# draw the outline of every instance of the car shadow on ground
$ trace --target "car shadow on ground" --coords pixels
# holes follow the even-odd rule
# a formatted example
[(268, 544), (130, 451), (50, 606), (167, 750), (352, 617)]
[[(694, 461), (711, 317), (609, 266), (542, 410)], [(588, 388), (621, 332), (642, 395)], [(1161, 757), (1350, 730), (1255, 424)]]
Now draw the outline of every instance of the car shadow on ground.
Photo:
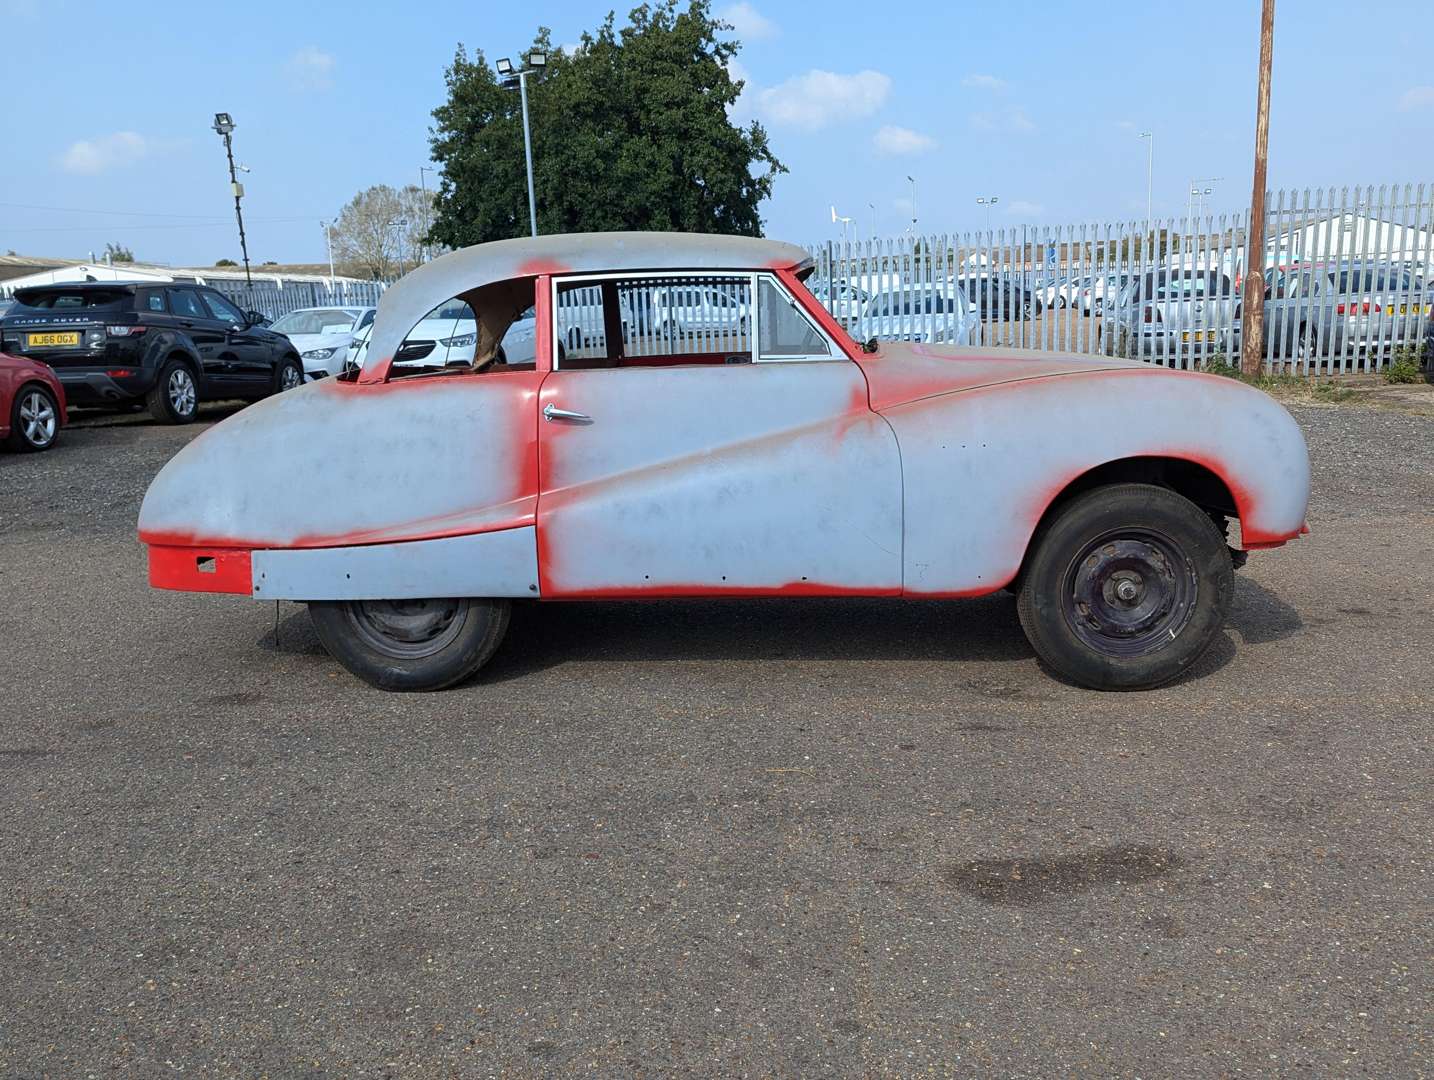
[[(121, 410), (98, 408), (73, 407), (68, 410), (66, 430), (75, 431), (102, 428), (148, 426), (162, 426), (143, 407)], [(202, 424), (216, 423), (245, 408), (249, 403), (242, 400), (204, 402), (199, 405), (195, 423)]]
[[(781, 661), (1013, 662), (1030, 660), (1034, 654), (1020, 626), (1013, 596), (1002, 594), (962, 601), (871, 599), (752, 599), (515, 603), (506, 640), (478, 680), (499, 682), (523, 678), (562, 664), (578, 662)], [(1296, 611), (1256, 581), (1239, 574), (1227, 628), (1180, 683), (1222, 669), (1239, 651), (1228, 630), (1234, 630), (1247, 645), (1287, 639), (1304, 625)], [(303, 607), (286, 602), (275, 628), (257, 642), (262, 649), (328, 658)]]

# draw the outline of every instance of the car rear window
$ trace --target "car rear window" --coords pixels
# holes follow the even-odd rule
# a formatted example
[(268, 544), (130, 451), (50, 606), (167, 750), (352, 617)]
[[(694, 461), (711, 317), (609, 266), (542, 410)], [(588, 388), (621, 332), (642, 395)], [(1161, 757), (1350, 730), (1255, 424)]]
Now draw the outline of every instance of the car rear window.
[(15, 297), (18, 304), (31, 308), (45, 310), (87, 310), (120, 308), (128, 305), (130, 294), (127, 290), (101, 289), (82, 289), (47, 287), (16, 290)]

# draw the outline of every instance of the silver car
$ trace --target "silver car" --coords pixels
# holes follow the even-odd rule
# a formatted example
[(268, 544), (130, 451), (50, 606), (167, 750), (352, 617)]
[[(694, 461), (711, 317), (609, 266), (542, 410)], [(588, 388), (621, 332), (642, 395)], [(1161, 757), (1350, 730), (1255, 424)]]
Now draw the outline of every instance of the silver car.
[(1279, 275), (1266, 300), (1264, 311), (1265, 335), (1274, 356), (1312, 363), (1343, 356), (1354, 360), (1364, 353), (1415, 342), (1427, 300), (1421, 282), (1416, 282), (1404, 267), (1390, 264), (1342, 263), (1319, 266), (1293, 267)]
[(1220, 354), (1233, 355), (1239, 344), (1233, 333), (1239, 296), (1230, 277), (1222, 269), (1164, 268), (1138, 276), (1128, 282), (1113, 305), (1107, 306), (1101, 330), (1102, 350), (1109, 354), (1168, 363)]

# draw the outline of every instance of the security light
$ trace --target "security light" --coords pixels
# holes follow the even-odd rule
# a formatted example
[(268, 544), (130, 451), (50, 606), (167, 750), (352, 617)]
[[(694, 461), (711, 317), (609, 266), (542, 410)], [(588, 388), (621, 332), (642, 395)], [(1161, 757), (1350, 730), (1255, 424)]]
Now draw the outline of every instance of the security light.
[(502, 58), (497, 61), (496, 68), (500, 75), (506, 77), (513, 74), (513, 67), (511, 61), (507, 58)]
[(229, 113), (223, 112), (215, 113), (213, 128), (219, 135), (226, 135), (231, 133), (236, 126)]
[(533, 69), (541, 69), (545, 67), (546, 63), (546, 53), (539, 51), (534, 51), (527, 55), (527, 66)]

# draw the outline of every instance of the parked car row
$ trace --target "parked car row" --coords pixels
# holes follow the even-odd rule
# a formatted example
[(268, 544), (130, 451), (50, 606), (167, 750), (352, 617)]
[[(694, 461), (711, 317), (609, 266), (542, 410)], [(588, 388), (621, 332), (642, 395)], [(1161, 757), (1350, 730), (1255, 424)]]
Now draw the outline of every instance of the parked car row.
[[(272, 323), (259, 311), (244, 311), (212, 287), (183, 283), (77, 282), (20, 288), (0, 313), (0, 440), (15, 450), (50, 449), (71, 407), (145, 408), (160, 423), (186, 423), (196, 418), (201, 402), (234, 399), (252, 401), (351, 369), (364, 346), (377, 309), (369, 307), (321, 307), (295, 310)], [(399, 356), (402, 364), (471, 364), (478, 330), (472, 310), (461, 301), (451, 301), (430, 313), (414, 327)], [(535, 346), (535, 326), (531, 308), (511, 327), (503, 343), (512, 363), (531, 362)]]

